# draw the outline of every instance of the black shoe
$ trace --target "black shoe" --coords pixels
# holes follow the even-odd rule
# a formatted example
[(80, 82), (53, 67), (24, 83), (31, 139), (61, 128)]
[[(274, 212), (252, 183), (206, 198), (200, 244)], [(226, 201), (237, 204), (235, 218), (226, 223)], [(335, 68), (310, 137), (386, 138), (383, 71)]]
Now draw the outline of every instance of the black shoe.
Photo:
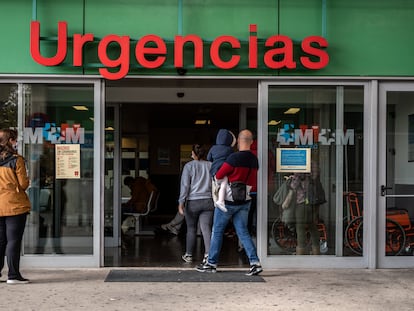
[(7, 280), (7, 284), (25, 284), (29, 283), (29, 280), (22, 277), (19, 277), (15, 279), (9, 279)]
[(249, 272), (245, 274), (248, 276), (251, 276), (260, 274), (263, 270), (260, 264), (255, 264), (251, 266)]
[(208, 263), (201, 264), (196, 266), (196, 270), (199, 272), (205, 272), (212, 273), (216, 273), (216, 267), (215, 267)]

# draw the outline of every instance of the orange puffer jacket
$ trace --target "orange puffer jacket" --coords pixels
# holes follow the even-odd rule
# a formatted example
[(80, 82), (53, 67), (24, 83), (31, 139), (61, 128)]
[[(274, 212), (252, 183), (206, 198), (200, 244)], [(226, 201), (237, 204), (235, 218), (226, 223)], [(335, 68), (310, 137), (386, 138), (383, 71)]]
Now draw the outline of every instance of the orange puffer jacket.
[(12, 216), (27, 213), (31, 210), (31, 205), (28, 197), (25, 191), (29, 185), (29, 181), (26, 170), (24, 158), (19, 155), (12, 155), (3, 159), (0, 158), (0, 217), (5, 216)]

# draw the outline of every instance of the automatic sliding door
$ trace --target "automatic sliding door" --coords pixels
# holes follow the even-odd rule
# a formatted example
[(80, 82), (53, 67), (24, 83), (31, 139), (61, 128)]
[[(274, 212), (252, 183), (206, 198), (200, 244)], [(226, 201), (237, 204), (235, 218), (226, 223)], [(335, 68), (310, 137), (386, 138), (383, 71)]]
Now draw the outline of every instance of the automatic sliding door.
[(379, 172), (380, 176), (379, 185), (379, 225), (378, 229), (379, 237), (378, 257), (380, 268), (406, 267), (414, 267), (412, 258), (414, 246), (414, 228), (413, 224), (414, 214), (414, 97), (414, 84), (391, 83), (380, 85), (380, 124), (385, 126), (379, 126), (378, 139), (380, 143), (379, 154), (380, 161)]
[[(268, 178), (267, 182), (268, 194), (268, 255), (313, 255), (358, 257), (363, 255), (363, 230), (357, 231), (358, 227), (363, 218), (363, 153), (364, 147), (363, 134), (364, 86), (284, 86), (269, 85), (268, 90), (267, 126), (268, 144)], [(291, 205), (284, 203), (285, 195), (275, 195), (286, 181), (293, 196)], [(349, 223), (356, 219), (354, 227), (348, 227)]]
[[(24, 239), (22, 265), (27, 260), (27, 264), (31, 266), (99, 266), (100, 240), (100, 171), (100, 130), (101, 126), (100, 97), (100, 81), (93, 82), (44, 83), (19, 84), (19, 120), (22, 121), (18, 128), (21, 138), (21, 150), (26, 160), (31, 183), (28, 192), (32, 205), (32, 210), (28, 218)], [(47, 259), (49, 255), (54, 255), (54, 260)]]

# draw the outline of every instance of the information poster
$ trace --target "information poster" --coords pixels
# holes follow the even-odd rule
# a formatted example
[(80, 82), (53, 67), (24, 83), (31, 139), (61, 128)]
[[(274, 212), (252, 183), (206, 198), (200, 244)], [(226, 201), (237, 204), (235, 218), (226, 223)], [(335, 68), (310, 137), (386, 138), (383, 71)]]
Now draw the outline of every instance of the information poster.
[(80, 144), (55, 144), (56, 174), (56, 179), (76, 179), (80, 178)]
[(276, 148), (276, 170), (278, 173), (282, 173), (286, 172), (291, 173), (310, 173), (311, 165), (310, 166), (311, 154), (309, 148)]

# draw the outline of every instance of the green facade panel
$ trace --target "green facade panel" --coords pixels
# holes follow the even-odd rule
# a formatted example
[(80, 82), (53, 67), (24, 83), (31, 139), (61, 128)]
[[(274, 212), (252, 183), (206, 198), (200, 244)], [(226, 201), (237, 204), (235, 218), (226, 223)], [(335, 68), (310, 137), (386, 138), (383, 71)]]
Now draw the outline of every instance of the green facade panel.
[[(258, 1), (242, 0), (182, 0), (182, 11), (178, 10), (180, 1), (160, 0), (149, 0), (145, 1), (125, 0), (114, 1), (108, 0), (37, 1), (37, 11), (33, 11), (33, 2), (28, 0), (5, 1), (0, 4), (0, 22), (2, 42), (0, 53), (0, 74), (97, 74), (100, 64), (97, 54), (97, 48), (100, 38), (110, 34), (131, 36), (131, 67), (130, 74), (178, 74), (173, 66), (172, 39), (182, 30), (182, 34), (195, 34), (206, 40), (211, 40), (221, 35), (230, 35), (244, 41), (242, 49), (238, 53), (243, 57), (239, 67), (232, 70), (223, 70), (212, 67), (208, 54), (209, 44), (204, 49), (205, 69), (192, 69), (192, 47), (187, 47), (185, 53), (185, 62), (189, 74), (198, 75), (289, 75), (352, 76), (374, 75), (387, 76), (413, 76), (414, 60), (413, 56), (414, 48), (413, 32), (414, 26), (414, 2), (407, 0), (362, 0), (262, 0)], [(286, 35), (298, 42), (311, 35), (325, 36), (329, 44), (328, 51), (331, 62), (323, 69), (315, 71), (301, 69), (293, 70), (271, 70), (260, 66), (263, 62), (259, 60), (259, 68), (255, 70), (247, 69), (247, 60), (249, 24), (257, 24), (258, 28), (257, 37), (265, 39), (276, 34)], [(72, 42), (68, 43), (68, 53), (64, 63), (57, 67), (46, 67), (35, 63), (30, 54), (30, 22), (34, 14), (41, 25), (41, 36), (45, 37), (41, 42), (41, 52), (43, 56), (53, 56), (56, 50), (57, 21), (67, 21), (69, 37), (76, 33), (94, 33), (95, 41), (84, 46), (85, 67), (73, 67)], [(140, 68), (133, 56), (136, 40), (147, 34), (155, 34), (167, 40), (169, 53), (165, 66), (151, 70)], [(116, 58), (119, 49), (115, 45), (108, 52), (111, 56)], [(223, 48), (223, 58), (230, 57), (233, 51)], [(263, 56), (265, 50), (262, 46), (259, 50), (259, 57)], [(326, 16), (323, 6), (326, 2)]]
[(148, 34), (156, 34), (164, 38), (171, 38), (177, 34), (177, 1), (161, 0), (144, 1), (122, 0), (118, 1), (106, 0), (89, 0), (85, 2), (85, 32), (92, 33), (96, 36), (101, 37), (110, 34), (127, 35), (138, 40), (141, 36)]
[(328, 31), (327, 37), (330, 44), (331, 63), (326, 70), (328, 75), (376, 75), (405, 76), (414, 74), (414, 60), (412, 56), (414, 52), (414, 18), (414, 2), (409, 0), (377, 1), (369, 1), (350, 0), (329, 2)]
[(0, 59), (0, 73), (9, 73), (14, 74), (18, 73), (37, 72), (42, 69), (41, 66), (37, 66), (30, 58), (29, 41), (29, 30), (32, 13), (31, 8), (31, 3), (28, 1), (2, 1), (0, 4), (0, 34), (1, 38)]

